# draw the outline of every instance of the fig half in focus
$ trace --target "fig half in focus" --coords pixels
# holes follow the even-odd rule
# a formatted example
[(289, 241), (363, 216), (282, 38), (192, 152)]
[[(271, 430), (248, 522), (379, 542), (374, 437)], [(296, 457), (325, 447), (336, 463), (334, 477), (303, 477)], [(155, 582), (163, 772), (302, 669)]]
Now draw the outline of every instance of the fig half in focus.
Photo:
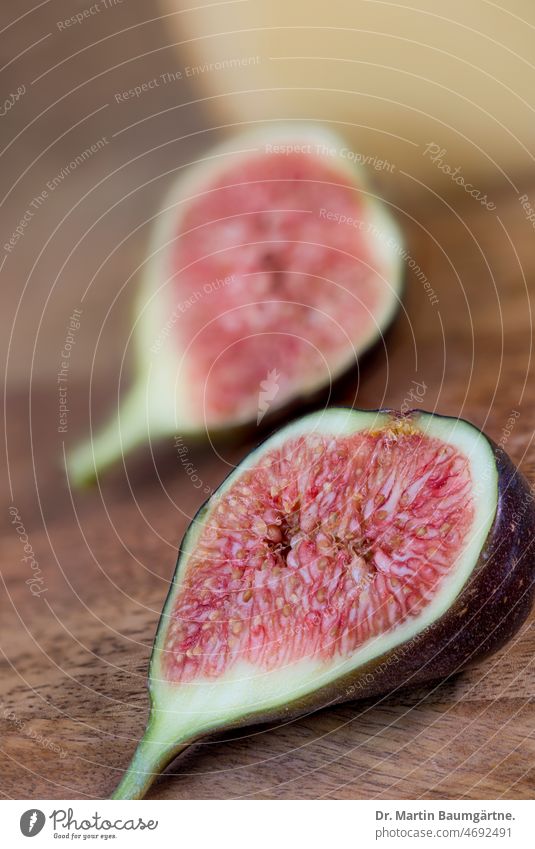
[(535, 526), (533, 499), (527, 483), (502, 450), (468, 422), (417, 411), (402, 415), (391, 411), (365, 412), (341, 408), (306, 416), (282, 429), (244, 459), (197, 513), (182, 542), (175, 574), (158, 628), (149, 673), (151, 708), (147, 730), (113, 798), (138, 798), (144, 794), (159, 771), (192, 742), (218, 731), (249, 724), (288, 718), (338, 702), (388, 693), (399, 687), (447, 676), (503, 645), (521, 625), (532, 604), (534, 568), (531, 547)]
[(184, 172), (176, 181), (157, 219), (136, 311), (137, 378), (120, 406), (118, 419), (70, 455), (67, 466), (73, 483), (84, 483), (133, 448), (147, 441), (177, 434), (201, 437), (255, 423), (299, 398), (311, 397), (355, 364), (362, 353), (381, 337), (399, 305), (403, 250), (400, 234), (386, 209), (365, 186), (362, 170), (351, 161), (350, 152), (338, 136), (318, 126), (283, 124), (238, 135)]

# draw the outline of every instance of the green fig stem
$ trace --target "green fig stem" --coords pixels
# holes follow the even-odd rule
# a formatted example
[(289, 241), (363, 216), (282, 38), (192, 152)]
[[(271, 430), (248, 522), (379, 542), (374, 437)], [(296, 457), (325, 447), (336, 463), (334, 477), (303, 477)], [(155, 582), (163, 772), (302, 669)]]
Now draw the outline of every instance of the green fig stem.
[(117, 462), (122, 456), (148, 439), (149, 431), (143, 386), (135, 385), (122, 402), (117, 416), (106, 425), (93, 437), (67, 454), (66, 467), (69, 479), (74, 486), (82, 486), (94, 482), (100, 472)]
[(139, 743), (132, 759), (120, 782), (114, 791), (110, 798), (127, 800), (143, 799), (155, 780), (175, 758), (192, 744), (188, 742), (168, 744), (152, 738), (152, 729), (150, 721)]

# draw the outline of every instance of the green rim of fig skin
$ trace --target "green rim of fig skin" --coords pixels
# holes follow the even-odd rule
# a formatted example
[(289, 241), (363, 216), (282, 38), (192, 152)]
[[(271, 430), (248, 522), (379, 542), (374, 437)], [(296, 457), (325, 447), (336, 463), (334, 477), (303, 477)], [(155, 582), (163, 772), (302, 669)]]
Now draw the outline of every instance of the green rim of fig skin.
[[(187, 357), (181, 349), (177, 322), (158, 354), (151, 350), (176, 311), (177, 304), (170, 287), (169, 254), (179, 232), (184, 211), (211, 181), (224, 174), (232, 163), (247, 161), (248, 150), (260, 150), (268, 144), (321, 146), (325, 149), (344, 149), (343, 138), (324, 126), (280, 122), (262, 129), (249, 130), (216, 147), (206, 159), (178, 173), (158, 216), (141, 276), (141, 284), (135, 307), (135, 377), (131, 388), (119, 402), (114, 418), (67, 454), (66, 470), (72, 486), (88, 485), (123, 457), (150, 441), (159, 441), (179, 434), (190, 439), (224, 438), (254, 427), (257, 414), (256, 405), (258, 389), (255, 384), (255, 410), (237, 411), (227, 420), (215, 423), (204, 416), (204, 411), (190, 409)], [(325, 163), (358, 191), (362, 219), (369, 227), (355, 236), (355, 245), (361, 238), (384, 285), (378, 291), (377, 305), (354, 338), (348, 339), (343, 358), (332, 362), (305, 381), (296, 376), (290, 397), (281, 403), (275, 398), (265, 419), (273, 428), (278, 416), (288, 412), (300, 402), (315, 403), (321, 392), (353, 368), (362, 356), (380, 342), (400, 307), (403, 281), (403, 238), (386, 205), (367, 188), (366, 170), (342, 157), (329, 156)]]
[[(385, 695), (400, 688), (444, 678), (502, 647), (524, 622), (533, 602), (534, 570), (531, 547), (535, 534), (535, 511), (529, 485), (504, 452), (468, 421), (415, 410), (402, 415), (390, 410), (368, 411), (331, 408), (302, 418), (282, 428), (246, 457), (197, 513), (183, 538), (171, 587), (160, 618), (149, 669), (150, 719), (131, 763), (112, 798), (123, 799), (142, 798), (156, 778), (174, 758), (199, 739), (237, 727), (268, 722), (283, 721), (339, 702)], [(239, 672), (225, 670), (221, 678), (195, 678), (177, 683), (167, 680), (163, 667), (165, 638), (190, 556), (219, 499), (247, 469), (254, 467), (263, 455), (295, 437), (311, 433), (342, 438), (360, 433), (397, 435), (409, 432), (441, 441), (469, 459), (472, 520), (455, 562), (420, 612), (355, 647), (348, 656), (337, 657), (335, 661), (305, 656), (268, 671), (260, 667), (249, 668), (245, 686)]]

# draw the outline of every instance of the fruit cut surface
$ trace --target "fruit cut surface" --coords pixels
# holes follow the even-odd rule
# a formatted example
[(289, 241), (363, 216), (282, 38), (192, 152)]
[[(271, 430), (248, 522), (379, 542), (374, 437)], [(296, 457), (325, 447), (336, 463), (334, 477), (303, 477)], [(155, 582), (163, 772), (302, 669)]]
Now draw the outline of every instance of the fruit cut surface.
[(69, 454), (67, 464), (71, 481), (81, 485), (146, 441), (166, 438), (178, 433), (196, 438), (230, 435), (302, 400), (310, 401), (358, 363), (361, 355), (380, 341), (400, 305), (404, 258), (402, 237), (388, 209), (366, 185), (364, 171), (342, 156), (344, 141), (320, 125), (282, 123), (243, 132), (189, 165), (180, 167), (156, 220), (139, 292), (134, 333), (138, 375), (115, 417), (89, 441)]
[(380, 334), (383, 315), (397, 298), (397, 279), (391, 279), (376, 243), (386, 243), (393, 234), (372, 216), (370, 205), (351, 173), (312, 152), (286, 154), (261, 152), (248, 154), (199, 187), (199, 193), (184, 203), (164, 273), (172, 282), (174, 302), (183, 310), (174, 326), (175, 339), (184, 355), (180, 371), (189, 388), (190, 415), (212, 426), (255, 418), (264, 380), (267, 404), (281, 406), (293, 395), (309, 391), (355, 363), (358, 352)]
[(469, 457), (459, 448), (402, 422), (378, 429), (337, 436), (314, 433), (291, 437), (265, 453), (221, 494), (200, 531), (180, 583), (167, 626), (163, 665), (166, 679), (177, 683), (219, 676), (241, 660), (267, 671), (305, 659), (323, 662), (348, 658), (357, 648), (420, 615), (455, 571), (474, 521), (473, 483)]
[(389, 410), (367, 411), (330, 408), (304, 417), (283, 428), (247, 456), (200, 509), (182, 541), (173, 581), (160, 618), (149, 674), (151, 708), (148, 726), (113, 798), (140, 798), (160, 771), (186, 747), (212, 733), (260, 722), (286, 720), (334, 703), (386, 694), (405, 686), (446, 677), (503, 646), (525, 620), (533, 600), (533, 562), (530, 548), (535, 532), (535, 516), (530, 487), (506, 455), (479, 430), (466, 421), (413, 410), (403, 415)]

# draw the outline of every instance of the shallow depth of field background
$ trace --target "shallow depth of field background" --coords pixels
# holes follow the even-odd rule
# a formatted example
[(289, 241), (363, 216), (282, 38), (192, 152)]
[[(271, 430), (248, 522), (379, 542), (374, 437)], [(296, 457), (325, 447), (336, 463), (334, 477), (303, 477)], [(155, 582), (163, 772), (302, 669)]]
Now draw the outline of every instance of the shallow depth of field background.
[[(0, 792), (7, 797), (68, 798), (106, 796), (118, 780), (145, 722), (145, 675), (152, 639), (183, 531), (202, 499), (178, 458), (173, 442), (142, 451), (91, 491), (70, 492), (62, 467), (62, 455), (108, 414), (128, 384), (135, 288), (153, 218), (175, 169), (198, 158), (232, 130), (288, 118), (324, 121), (347, 136), (349, 147), (366, 158), (369, 179), (394, 213), (407, 239), (405, 307), (383, 343), (332, 401), (368, 407), (401, 406), (416, 392), (425, 408), (469, 418), (504, 446), (532, 482), (535, 478), (533, 440), (535, 393), (531, 362), (535, 197), (535, 9), (529, 0), (425, 1), (334, 0), (326, 4), (258, 0), (189, 4), (166, 0), (157, 5), (136, 0), (10, 2), (0, 11), (0, 125), (2, 348), (7, 406), (3, 502), (0, 715)], [(532, 797), (534, 646), (531, 621), (500, 655), (442, 685), (404, 692), (378, 703), (354, 703), (272, 730), (258, 729), (202, 746), (151, 791), (155, 797), (366, 798)], [(255, 443), (255, 433), (248, 442), (219, 449), (188, 444), (189, 458), (199, 478), (212, 488)], [(72, 311), (79, 310), (67, 380), (68, 414), (60, 431), (57, 379)], [(27, 544), (38, 566), (41, 594), (31, 590)], [(23, 233), (9, 249), (5, 246), (24, 218)], [(431, 303), (422, 283), (428, 279), (439, 302)], [(14, 508), (25, 532), (14, 529)]]

